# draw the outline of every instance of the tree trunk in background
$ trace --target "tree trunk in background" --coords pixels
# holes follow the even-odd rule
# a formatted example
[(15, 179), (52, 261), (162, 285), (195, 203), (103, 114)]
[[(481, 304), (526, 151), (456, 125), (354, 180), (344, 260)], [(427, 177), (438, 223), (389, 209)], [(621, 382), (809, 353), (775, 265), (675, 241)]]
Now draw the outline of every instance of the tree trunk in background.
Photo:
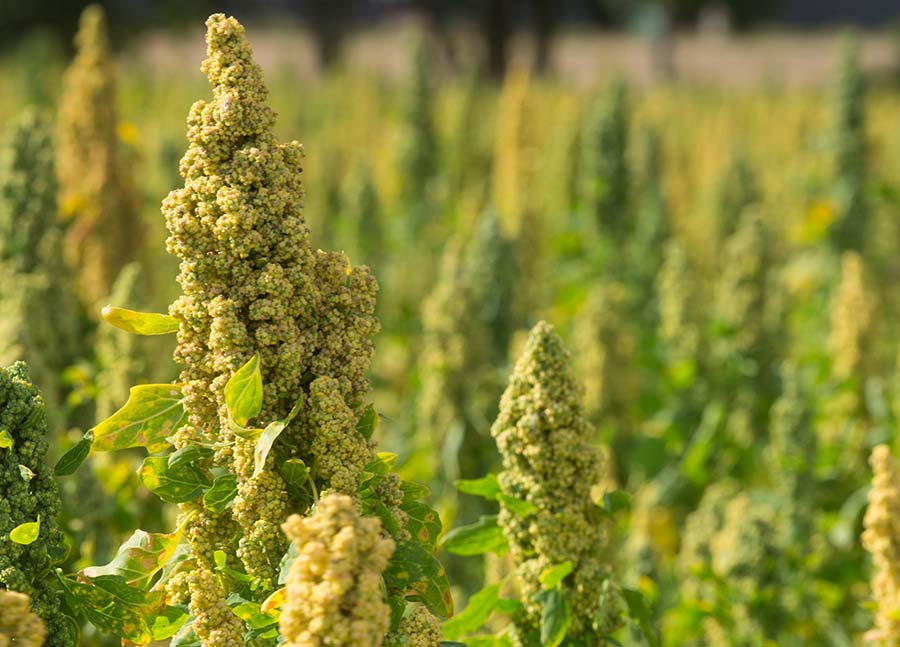
[(536, 73), (542, 75), (548, 72), (551, 44), (556, 25), (556, 12), (554, 8), (555, 0), (531, 0), (533, 16), (535, 40), (535, 48), (534, 69)]
[(310, 26), (316, 40), (317, 53), (319, 69), (324, 71), (335, 64), (340, 58), (342, 42), (347, 19), (350, 17), (346, 11), (342, 11), (341, 3), (330, 0), (314, 0), (310, 5), (308, 14)]
[(509, 40), (511, 33), (511, 0), (486, 0), (482, 23), (485, 42), (487, 50), (487, 68), (491, 78), (498, 81), (503, 79), (506, 72)]

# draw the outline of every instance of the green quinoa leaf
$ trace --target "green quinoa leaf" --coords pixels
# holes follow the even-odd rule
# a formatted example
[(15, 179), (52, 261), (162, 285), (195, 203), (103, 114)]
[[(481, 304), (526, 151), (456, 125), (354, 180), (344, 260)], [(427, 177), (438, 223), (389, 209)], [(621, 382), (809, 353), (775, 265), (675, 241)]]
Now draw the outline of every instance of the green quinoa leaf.
[(447, 618), (453, 615), (453, 603), (445, 570), (433, 553), (416, 540), (399, 541), (387, 569), (384, 573), (384, 578), (389, 590), (404, 592), (408, 600), (421, 601), (432, 613), (442, 618)]
[(167, 314), (139, 312), (108, 305), (101, 310), (102, 319), (111, 325), (129, 333), (140, 335), (161, 335), (177, 332), (179, 325), (178, 319)]
[(167, 457), (151, 457), (145, 458), (138, 474), (143, 484), (165, 502), (172, 503), (182, 503), (195, 499), (212, 485), (203, 471), (192, 463), (182, 465), (176, 468), (169, 467)]
[(615, 490), (610, 492), (605, 492), (600, 503), (601, 508), (607, 516), (613, 519), (618, 512), (629, 509), (631, 504), (631, 497), (629, 493), (619, 490)]
[(93, 579), (87, 578), (82, 581), (77, 581), (64, 577), (59, 578), (63, 585), (64, 596), (70, 607), (78, 610), (96, 627), (105, 633), (111, 633), (137, 644), (146, 644), (154, 640), (150, 625), (165, 609), (163, 591), (148, 593), (127, 585), (122, 577), (105, 575)]
[(482, 497), (489, 500), (496, 500), (501, 491), (497, 476), (490, 472), (488, 475), (478, 479), (458, 480), (454, 482), (454, 485), (460, 492)]
[(571, 621), (571, 611), (569, 603), (564, 594), (559, 588), (539, 592), (533, 597), (542, 605), (542, 610), (540, 626), (541, 642), (542, 647), (558, 647), (564, 639)]
[(452, 640), (474, 632), (481, 628), (498, 605), (501, 582), (486, 587), (471, 597), (467, 606), (444, 624), (443, 629), (444, 637)]
[(432, 550), (436, 547), (442, 528), (442, 523), (437, 512), (425, 503), (418, 501), (403, 501), (399, 507), (408, 514), (408, 521), (406, 527), (412, 537)]
[(507, 541), (498, 523), (497, 515), (481, 516), (478, 522), (450, 530), (443, 538), (441, 542), (441, 548), (451, 553), (465, 556), (492, 553), (500, 555), (505, 554), (508, 549)]
[(190, 617), (185, 611), (178, 607), (168, 606), (154, 620), (150, 627), (153, 638), (153, 641), (162, 641), (172, 637), (183, 627)]
[(203, 503), (205, 508), (213, 512), (222, 512), (228, 507), (237, 495), (237, 478), (235, 474), (228, 473), (216, 478), (212, 486), (203, 496)]
[(92, 447), (93, 451), (110, 451), (136, 447), (145, 447), (152, 454), (166, 449), (170, 444), (167, 439), (182, 426), (186, 418), (181, 384), (153, 384), (135, 386), (131, 388), (128, 400), (122, 408), (92, 429), (94, 436)]
[(574, 565), (570, 560), (563, 563), (544, 570), (539, 577), (539, 580), (546, 590), (553, 589), (567, 577), (574, 570)]
[(80, 440), (61, 456), (54, 468), (54, 474), (57, 476), (64, 476), (73, 474), (89, 455), (92, 445), (94, 436), (93, 431), (89, 430), (83, 436)]
[(636, 590), (624, 588), (620, 590), (627, 607), (629, 615), (635, 622), (638, 626), (645, 640), (650, 647), (659, 647), (660, 643), (659, 638), (652, 624), (650, 609), (643, 594)]
[(90, 578), (95, 578), (105, 575), (115, 575), (123, 577), (127, 584), (142, 589), (147, 588), (153, 578), (165, 565), (174, 554), (182, 538), (181, 530), (169, 534), (151, 533), (137, 529), (119, 548), (116, 555), (111, 562), (103, 566), (94, 566), (83, 569), (80, 574)]
[(40, 516), (37, 521), (24, 523), (17, 526), (9, 533), (10, 540), (21, 545), (29, 545), (36, 541), (40, 533)]
[(526, 517), (537, 512), (539, 509), (537, 506), (530, 502), (507, 495), (501, 492), (497, 495), (497, 499), (503, 507), (509, 510), (519, 517)]
[(299, 458), (290, 458), (277, 465), (279, 472), (289, 486), (301, 490), (307, 487), (310, 474), (308, 466)]
[(303, 399), (302, 395), (296, 402), (293, 408), (285, 418), (271, 423), (265, 428), (257, 440), (254, 456), (255, 466), (253, 477), (257, 477), (263, 470), (269, 453), (278, 437), (298, 413), (302, 407)]
[(371, 438), (378, 426), (379, 418), (373, 404), (369, 404), (363, 411), (357, 423), (356, 428), (367, 440)]
[(263, 401), (263, 388), (259, 355), (255, 354), (251, 359), (233, 374), (226, 384), (224, 392), (228, 414), (238, 425), (246, 426), (249, 420), (257, 416), (261, 410)]
[(403, 502), (412, 502), (425, 499), (430, 496), (430, 489), (426, 486), (416, 482), (408, 481), (403, 480), (400, 484), (401, 491), (403, 492)]
[(14, 443), (13, 439), (9, 432), (5, 429), (0, 429), (0, 449), (9, 449), (13, 447)]
[(187, 445), (177, 450), (168, 456), (167, 461), (169, 469), (178, 469), (187, 464), (196, 463), (201, 460), (210, 457), (214, 453), (212, 449), (195, 445)]

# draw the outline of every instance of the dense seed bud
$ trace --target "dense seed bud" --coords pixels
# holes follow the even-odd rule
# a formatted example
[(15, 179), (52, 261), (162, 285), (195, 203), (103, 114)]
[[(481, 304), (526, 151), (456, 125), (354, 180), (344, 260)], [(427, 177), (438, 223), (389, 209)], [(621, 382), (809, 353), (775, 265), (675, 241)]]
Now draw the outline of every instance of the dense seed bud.
[(596, 286), (590, 293), (587, 301), (577, 315), (573, 332), (574, 346), (579, 349), (576, 365), (580, 378), (585, 387), (586, 412), (592, 420), (603, 419), (620, 423), (626, 418), (630, 407), (636, 402), (638, 385), (637, 376), (632, 369), (635, 363), (636, 343), (632, 329), (629, 325), (628, 298), (627, 288), (617, 281)]
[(846, 39), (842, 45), (833, 91), (832, 133), (833, 141), (833, 169), (837, 214), (830, 231), (832, 243), (836, 249), (863, 252), (870, 234), (870, 209), (866, 199), (867, 157), (865, 106), (866, 91), (865, 80), (859, 64), (859, 43), (853, 39)]
[[(72, 647), (76, 641), (69, 622), (60, 608), (60, 596), (55, 588), (51, 568), (64, 558), (67, 549), (56, 519), (62, 506), (51, 469), (45, 464), (48, 444), (43, 402), (38, 390), (30, 382), (27, 367), (21, 362), (0, 371), (0, 433), (13, 443), (11, 447), (0, 448), (0, 587), (31, 596), (33, 610), (45, 623), (48, 634), (47, 647)], [(24, 545), (13, 542), (8, 534), (19, 525), (40, 520), (38, 539), (30, 544)]]
[(39, 617), (30, 611), (30, 600), (28, 596), (20, 593), (10, 591), (0, 590), (0, 647), (42, 647), (46, 636), (46, 627)]
[(79, 287), (85, 302), (93, 306), (110, 294), (113, 283), (124, 265), (138, 256), (143, 234), (129, 156), (118, 140), (115, 77), (107, 36), (105, 16), (100, 5), (91, 5), (84, 10), (75, 42), (77, 53), (65, 76), (59, 112), (58, 163), (60, 202), (63, 212), (74, 220), (67, 233), (66, 252), (71, 265), (78, 268)]
[[(278, 143), (272, 132), (274, 115), (265, 102), (268, 93), (241, 24), (218, 13), (207, 20), (208, 56), (202, 66), (213, 88), (213, 100), (194, 103), (188, 119), (189, 148), (180, 164), (185, 186), (170, 193), (162, 205), (170, 233), (166, 248), (181, 259), (179, 280), (183, 293), (169, 309), (180, 321), (175, 359), (184, 365), (181, 375), (189, 423), (174, 438), (177, 447), (211, 441), (222, 447), (207, 466), (227, 469), (237, 476), (238, 492), (230, 509), (214, 514), (197, 501), (182, 505), (188, 539), (198, 565), (212, 577), (215, 551), (221, 550), (256, 581), (259, 600), (276, 587), (280, 561), (288, 545), (280, 527), (288, 514), (306, 512), (308, 501), (293, 499), (275, 465), (276, 452), (272, 452), (260, 471), (255, 470), (255, 441), (233, 435), (224, 401), (224, 387), (234, 371), (258, 353), (265, 390), (259, 422), (283, 419), (302, 396), (302, 410), (278, 438), (286, 450), (310, 467), (317, 489), (356, 495), (361, 471), (374, 457), (371, 445), (356, 429), (373, 349), (371, 338), (380, 328), (374, 314), (377, 285), (367, 268), (352, 268), (343, 254), (314, 250), (302, 213), (301, 148), (298, 142)], [(190, 586), (192, 613), (215, 619), (227, 607), (228, 582), (218, 586)], [(218, 647), (242, 640), (241, 623), (207, 621), (194, 626), (205, 647)], [(397, 536), (403, 536), (406, 517), (398, 508), (400, 496), (396, 479), (385, 479), (376, 493), (401, 526)]]
[(663, 248), (663, 260), (656, 282), (659, 318), (658, 333), (670, 364), (695, 363), (698, 359), (701, 337), (699, 323), (696, 318), (697, 299), (693, 287), (696, 282), (688, 262), (687, 254), (681, 241), (673, 238)]
[(741, 218), (748, 207), (760, 201), (761, 197), (760, 192), (755, 175), (747, 157), (741, 150), (737, 149), (731, 154), (724, 173), (718, 182), (714, 199), (715, 230), (717, 234), (717, 240), (722, 243), (732, 236), (739, 226)]
[(523, 515), (501, 505), (500, 521), (514, 561), (524, 610), (515, 620), (516, 645), (537, 645), (542, 607), (532, 597), (542, 588), (538, 578), (547, 568), (571, 561), (575, 569), (562, 585), (572, 604), (572, 621), (567, 637), (589, 643), (599, 639), (617, 620), (598, 606), (598, 593), (611, 570), (608, 528), (600, 510), (592, 499), (591, 489), (603, 479), (605, 470), (600, 450), (590, 445), (594, 430), (582, 414), (581, 391), (569, 365), (570, 360), (552, 326), (542, 321), (532, 330), (524, 351), (517, 363), (501, 401), (500, 413), (491, 430), (502, 456), (504, 469), (499, 476), (502, 493), (534, 505), (537, 512)]
[(404, 126), (399, 143), (398, 160), (401, 197), (404, 207), (413, 211), (409, 233), (415, 237), (421, 230), (428, 215), (425, 202), (427, 198), (429, 185), (436, 173), (438, 160), (438, 148), (432, 106), (433, 101), (429, 65), (429, 54), (426, 41), (423, 35), (418, 40), (414, 48), (411, 62), (412, 70), (412, 83), (403, 107)]
[(381, 647), (390, 624), (390, 610), (384, 599), (381, 576), (394, 550), (394, 541), (381, 536), (381, 523), (375, 517), (360, 517), (353, 498), (332, 493), (320, 499), (312, 516), (305, 518), (293, 514), (284, 524), (284, 530), (290, 540), (296, 543), (298, 555), (291, 566), (286, 583), (286, 599), (280, 617), (280, 632), (288, 647)]
[(607, 95), (599, 98), (589, 113), (585, 125), (582, 147), (581, 174), (581, 202), (587, 214), (595, 220), (600, 231), (621, 244), (633, 226), (629, 219), (631, 179), (627, 156), (630, 123), (627, 85), (619, 78), (610, 85)]
[(4, 313), (0, 325), (0, 363), (7, 364), (20, 359), (28, 362), (33, 380), (40, 386), (49, 408), (53, 427), (60, 423), (59, 402), (63, 395), (60, 374), (75, 358), (80, 346), (82, 314), (73, 293), (69, 273), (62, 261), (62, 231), (58, 220), (56, 196), (57, 192), (49, 122), (39, 113), (29, 110), (12, 124), (0, 155), (0, 268), (7, 279), (0, 288), (0, 309)]
[(859, 253), (848, 251), (841, 256), (841, 280), (832, 299), (830, 312), (831, 328), (828, 345), (833, 358), (832, 373), (839, 381), (854, 377), (861, 382), (865, 376), (862, 373), (866, 359), (864, 352), (871, 340), (873, 317), (875, 306), (875, 297), (866, 289), (863, 263)]
[(872, 451), (871, 460), (873, 472), (872, 488), (868, 496), (869, 505), (864, 518), (863, 546), (871, 554), (875, 571), (871, 581), (872, 594), (877, 604), (875, 627), (866, 637), (868, 642), (879, 647), (893, 647), (900, 643), (900, 555), (900, 471), (887, 445), (879, 445)]

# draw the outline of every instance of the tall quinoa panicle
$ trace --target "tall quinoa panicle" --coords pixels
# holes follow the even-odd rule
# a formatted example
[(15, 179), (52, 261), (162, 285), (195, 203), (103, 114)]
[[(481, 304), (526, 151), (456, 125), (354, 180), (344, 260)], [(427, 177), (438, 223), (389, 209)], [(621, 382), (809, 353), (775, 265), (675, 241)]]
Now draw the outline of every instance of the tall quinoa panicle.
[(93, 306), (109, 295), (114, 281), (123, 266), (138, 257), (143, 234), (136, 191), (133, 185), (132, 168), (118, 138), (115, 77), (109, 46), (103, 9), (98, 5), (90, 5), (83, 11), (75, 43), (77, 53), (65, 75), (58, 117), (58, 169), (61, 209), (74, 220), (67, 234), (66, 251), (70, 264), (78, 269), (79, 288), (86, 303)]
[(184, 292), (169, 309), (181, 321), (174, 358), (185, 366), (181, 373), (189, 422), (174, 439), (178, 448), (209, 440), (232, 446), (218, 451), (210, 466), (225, 467), (238, 477), (238, 494), (231, 509), (219, 514), (207, 512), (199, 501), (181, 506), (188, 518), (187, 535), (199, 567), (189, 578), (192, 613), (198, 618), (196, 632), (207, 647), (239, 642), (241, 622), (227, 610), (226, 592), (213, 573), (213, 554), (220, 549), (241, 560), (247, 573), (258, 582), (261, 596), (275, 587), (281, 556), (288, 545), (279, 527), (290, 512), (302, 512), (301, 505), (290, 498), (282, 478), (272, 466), (273, 454), (260, 474), (254, 477), (254, 441), (234, 436), (228, 424), (223, 388), (235, 370), (259, 353), (265, 389), (260, 421), (283, 419), (300, 396), (307, 394), (302, 412), (281, 435), (308, 465), (318, 464), (315, 476), (320, 490), (355, 492), (360, 472), (373, 456), (366, 440), (355, 429), (378, 324), (374, 316), (376, 283), (367, 268), (351, 268), (343, 254), (314, 251), (302, 213), (301, 144), (276, 142), (272, 130), (275, 115), (265, 103), (267, 91), (243, 29), (236, 20), (217, 13), (207, 20), (208, 57), (202, 66), (213, 88), (213, 100), (194, 103), (188, 119), (189, 147), (179, 167), (186, 184), (168, 195), (162, 206), (170, 233), (166, 248), (181, 259), (179, 282)]
[[(503, 458), (503, 470), (498, 477), (503, 493), (536, 506), (537, 512), (522, 516), (501, 505), (499, 522), (509, 542), (511, 555), (516, 565), (523, 611), (515, 619), (515, 643), (520, 646), (539, 644), (541, 606), (531, 597), (542, 588), (538, 578), (549, 567), (571, 562), (575, 570), (562, 584), (572, 604), (572, 620), (566, 639), (589, 645), (599, 641), (609, 626), (595, 626), (595, 618), (606, 614), (607, 609), (598, 609), (598, 593), (611, 571), (607, 525), (599, 508), (592, 499), (591, 488), (604, 478), (605, 468), (600, 450), (590, 445), (594, 430), (582, 414), (580, 389), (569, 365), (570, 359), (553, 327), (544, 321), (533, 328), (501, 401), (500, 413), (491, 430)], [(613, 622), (614, 618), (608, 616), (600, 625)]]
[(46, 628), (42, 620), (30, 610), (31, 602), (27, 595), (10, 591), (0, 590), (0, 647), (42, 647), (46, 637)]
[(27, 110), (11, 127), (0, 156), (0, 259), (16, 272), (33, 272), (43, 270), (59, 269), (61, 227), (57, 224), (57, 187), (54, 168), (54, 153), (48, 121), (36, 110)]
[(875, 571), (871, 581), (872, 594), (877, 604), (875, 628), (866, 635), (867, 643), (880, 647), (893, 647), (900, 643), (900, 554), (900, 471), (886, 444), (874, 447), (871, 456), (873, 475), (872, 486), (868, 496), (869, 503), (864, 519), (863, 546), (871, 554)]
[(75, 357), (79, 349), (81, 314), (62, 260), (62, 231), (57, 218), (57, 188), (54, 169), (54, 153), (48, 121), (37, 111), (27, 110), (11, 126), (0, 152), (0, 266), (4, 275), (10, 277), (0, 288), (0, 362), (10, 363), (19, 359), (28, 360), (34, 380), (40, 386), (56, 419), (57, 401), (62, 395), (59, 374)]
[(831, 328), (828, 340), (828, 345), (833, 359), (832, 368), (832, 375), (840, 381), (855, 377), (861, 382), (864, 377), (865, 361), (864, 351), (871, 341), (873, 316), (876, 304), (874, 295), (867, 291), (862, 257), (857, 252), (849, 251), (841, 256), (841, 280), (832, 299), (830, 312)]
[(607, 96), (599, 97), (587, 117), (582, 145), (580, 201), (587, 214), (594, 218), (601, 232), (617, 242), (623, 242), (632, 227), (628, 214), (632, 180), (627, 158), (630, 125), (628, 91), (626, 84), (618, 78), (609, 87)]
[[(61, 503), (51, 468), (46, 463), (48, 444), (43, 402), (39, 390), (31, 383), (26, 365), (19, 362), (0, 371), (0, 434), (13, 446), (0, 448), (0, 589), (22, 593), (32, 598), (32, 609), (45, 623), (48, 633), (47, 647), (71, 647), (77, 643), (72, 626), (61, 610), (59, 594), (53, 585), (52, 567), (66, 555), (64, 536), (56, 523)], [(10, 532), (19, 525), (40, 520), (38, 539), (27, 545), (15, 543), (9, 537)]]
[(381, 587), (381, 577), (395, 548), (393, 540), (382, 536), (380, 520), (373, 517), (360, 517), (352, 497), (332, 493), (320, 499), (313, 514), (306, 518), (293, 514), (284, 524), (284, 532), (297, 545), (298, 555), (290, 567), (286, 582), (286, 598), (279, 621), (281, 635), (288, 647), (381, 647), (390, 624), (390, 609), (384, 600)]
[(697, 361), (702, 339), (699, 323), (696, 318), (697, 308), (697, 296), (694, 289), (696, 284), (684, 245), (681, 240), (674, 237), (668, 240), (663, 249), (663, 259), (655, 284), (658, 301), (657, 305), (659, 314), (658, 335), (663, 344), (670, 365), (693, 363)]
[(613, 420), (619, 423), (624, 421), (637, 398), (638, 390), (637, 376), (633, 370), (636, 345), (633, 329), (629, 326), (628, 293), (625, 285), (618, 282), (610, 282), (599, 285), (592, 289), (586, 302), (578, 312), (573, 329), (573, 344), (580, 351), (575, 364), (579, 378), (584, 386), (587, 415), (594, 421), (604, 418)]
[(866, 89), (865, 79), (859, 65), (859, 43), (854, 37), (846, 37), (842, 43), (833, 89), (832, 129), (833, 145), (833, 169), (837, 214), (830, 231), (833, 246), (839, 250), (855, 250), (863, 253), (869, 235), (870, 221), (870, 210), (866, 200), (865, 189), (867, 173), (867, 153), (865, 109)]
[(728, 164), (716, 187), (713, 206), (717, 239), (720, 243), (725, 241), (735, 232), (746, 209), (761, 200), (761, 194), (757, 179), (746, 155), (739, 147), (731, 152)]

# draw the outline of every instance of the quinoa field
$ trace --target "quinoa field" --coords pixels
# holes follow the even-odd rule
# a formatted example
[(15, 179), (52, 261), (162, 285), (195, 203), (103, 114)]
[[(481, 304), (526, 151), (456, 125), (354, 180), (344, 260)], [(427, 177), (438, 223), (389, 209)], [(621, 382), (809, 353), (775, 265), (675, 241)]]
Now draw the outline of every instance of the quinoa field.
[(627, 75), (599, 74), (592, 81), (536, 72), (513, 62), (502, 79), (441, 64), (424, 33), (405, 32), (397, 74), (381, 75), (347, 65), (303, 75), (264, 38), (226, 13), (213, 14), (187, 36), (186, 46), (133, 57), (116, 50), (103, 8), (84, 9), (70, 54), (37, 38), (0, 56), (0, 647), (900, 647), (900, 82), (865, 65), (866, 37), (837, 38), (829, 68), (804, 83), (637, 82)]

